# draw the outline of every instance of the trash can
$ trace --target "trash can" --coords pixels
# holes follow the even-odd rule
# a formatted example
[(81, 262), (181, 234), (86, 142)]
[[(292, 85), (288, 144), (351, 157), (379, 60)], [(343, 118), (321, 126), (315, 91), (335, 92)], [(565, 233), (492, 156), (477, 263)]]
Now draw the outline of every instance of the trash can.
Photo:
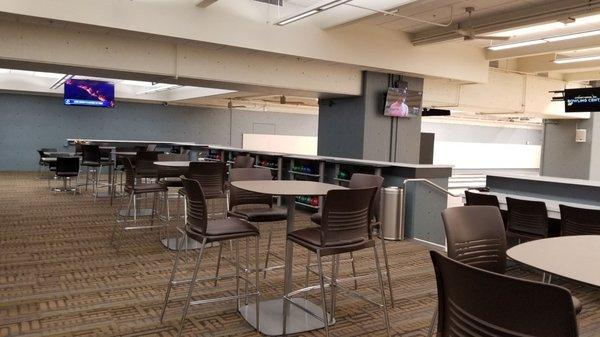
[(380, 212), (381, 216), (383, 238), (387, 240), (404, 240), (404, 189), (399, 187), (388, 187), (382, 189), (381, 198), (381, 208)]

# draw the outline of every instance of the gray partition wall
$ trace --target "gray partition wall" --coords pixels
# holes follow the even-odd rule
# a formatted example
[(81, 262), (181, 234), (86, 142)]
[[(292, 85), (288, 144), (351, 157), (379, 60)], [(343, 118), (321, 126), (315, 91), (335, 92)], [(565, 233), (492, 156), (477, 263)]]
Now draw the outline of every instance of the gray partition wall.
[(0, 93), (0, 170), (37, 170), (38, 155), (34, 150), (45, 147), (64, 149), (66, 138), (130, 139), (135, 140), (162, 140), (242, 146), (242, 134), (247, 133), (271, 133), (287, 135), (317, 136), (318, 117), (314, 115), (287, 113), (247, 111), (233, 110), (231, 124), (229, 109), (195, 107), (125, 102), (117, 102), (116, 109), (64, 106), (61, 97), (56, 97)]

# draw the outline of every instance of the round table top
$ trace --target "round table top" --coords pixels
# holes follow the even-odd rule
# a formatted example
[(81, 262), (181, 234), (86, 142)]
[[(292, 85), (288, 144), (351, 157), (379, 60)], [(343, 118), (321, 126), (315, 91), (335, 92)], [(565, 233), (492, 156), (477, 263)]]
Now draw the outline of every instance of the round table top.
[(581, 236), (566, 236), (536, 240), (520, 244), (507, 250), (507, 255), (512, 259), (543, 271), (594, 286), (600, 287), (600, 235), (583, 235)]
[(189, 167), (191, 161), (157, 161), (153, 162), (154, 165), (168, 167)]
[(295, 180), (255, 180), (253, 181), (237, 181), (231, 182), (231, 185), (241, 189), (253, 192), (267, 194), (285, 196), (297, 196), (304, 195), (321, 196), (326, 195), (329, 190), (334, 190), (347, 189), (342, 186), (318, 182)]

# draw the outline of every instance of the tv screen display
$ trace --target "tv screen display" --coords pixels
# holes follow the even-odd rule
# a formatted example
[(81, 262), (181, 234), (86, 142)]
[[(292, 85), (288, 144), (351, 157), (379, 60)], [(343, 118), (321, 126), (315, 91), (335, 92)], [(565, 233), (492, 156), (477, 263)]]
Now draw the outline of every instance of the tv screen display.
[(388, 88), (385, 99), (385, 104), (384, 115), (394, 117), (407, 118), (418, 115), (421, 109), (422, 101), (422, 92), (420, 91), (409, 90), (405, 88)]
[(579, 89), (566, 89), (564, 92), (565, 112), (591, 112), (600, 111), (600, 88), (581, 88)]
[(111, 108), (115, 106), (114, 93), (114, 84), (109, 82), (90, 80), (69, 79), (64, 84), (64, 105), (70, 105), (85, 106), (104, 107)]

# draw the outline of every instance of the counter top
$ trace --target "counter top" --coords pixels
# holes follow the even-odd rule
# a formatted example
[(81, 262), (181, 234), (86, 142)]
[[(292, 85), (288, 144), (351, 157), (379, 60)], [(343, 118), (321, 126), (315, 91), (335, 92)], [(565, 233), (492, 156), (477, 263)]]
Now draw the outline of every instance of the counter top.
[(564, 178), (548, 176), (525, 175), (513, 174), (492, 174), (487, 177), (494, 177), (512, 179), (516, 179), (534, 181), (553, 183), (562, 184), (566, 184), (583, 186), (600, 187), (600, 181), (588, 180), (580, 179)]

